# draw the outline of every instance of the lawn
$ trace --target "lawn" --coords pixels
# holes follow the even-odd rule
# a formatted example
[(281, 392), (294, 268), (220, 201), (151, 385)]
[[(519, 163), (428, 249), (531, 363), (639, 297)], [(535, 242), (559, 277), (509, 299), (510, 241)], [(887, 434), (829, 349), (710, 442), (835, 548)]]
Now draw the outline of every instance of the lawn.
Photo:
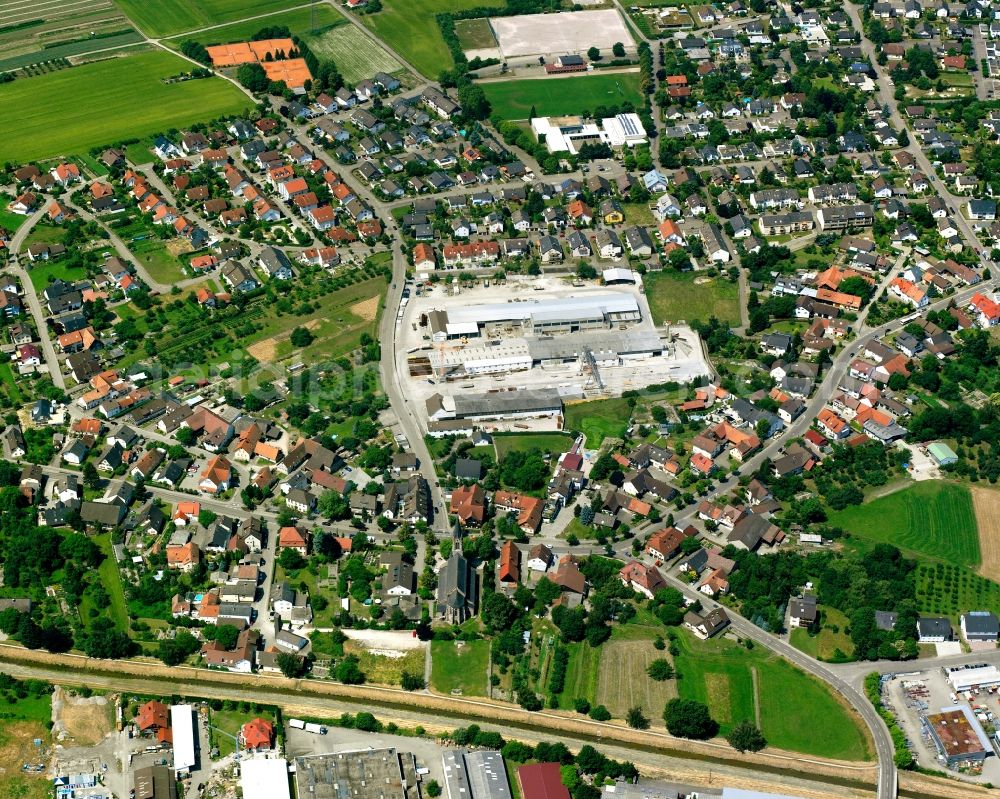
[(638, 107), (642, 104), (638, 73), (598, 74), (577, 77), (534, 79), (491, 82), (481, 84), (492, 106), (493, 113), (504, 119), (513, 120), (528, 119), (533, 106), (539, 116), (579, 115), (591, 112), (599, 106), (618, 106), (627, 101)]
[[(147, 0), (118, 0), (118, 4), (131, 21), (151, 37), (159, 37), (242, 19), (248, 16), (257, 16), (279, 11), (302, 3), (292, 0), (255, 0), (251, 5), (244, 0), (162, 0), (152, 3)], [(258, 20), (258, 29), (268, 24), (267, 20)]]
[(4, 229), (12, 234), (27, 220), (27, 216), (14, 213), (7, 210), (8, 207), (13, 198), (5, 195), (0, 195), (0, 229)]
[[(190, 39), (206, 45), (227, 43), (247, 40), (265, 27), (285, 26), (294, 34), (306, 35), (313, 30), (313, 24), (317, 33), (332, 26), (346, 23), (342, 16), (327, 4), (317, 4), (314, 9), (315, 19), (313, 17), (313, 9), (305, 7), (259, 19), (249, 19), (231, 24), (213, 28), (189, 35), (181, 35), (166, 42), (170, 47), (179, 48), (183, 41)], [(248, 13), (247, 16), (253, 16), (258, 12)], [(286, 5), (299, 5), (296, 3), (289, 3)]]
[(496, 450), (496, 455), (498, 462), (506, 457), (510, 452), (537, 449), (549, 453), (554, 457), (568, 451), (573, 443), (573, 439), (570, 435), (563, 433), (515, 433), (511, 434), (494, 434), (493, 439)]
[(436, 21), (436, 15), (443, 12), (473, 9), (483, 6), (482, 0), (383, 0), (381, 12), (360, 16), (361, 21), (424, 76), (435, 79), (442, 70), (451, 69), (454, 65), (450, 52), (444, 41)]
[(50, 261), (39, 261), (32, 265), (28, 272), (33, 287), (36, 292), (44, 290), (49, 283), (57, 279), (71, 281), (86, 278), (86, 271), (82, 268), (69, 268), (67, 259), (57, 259)]
[(559, 705), (561, 709), (573, 709), (575, 699), (582, 698), (595, 705), (603, 652), (601, 647), (594, 648), (585, 642), (574, 642), (565, 645), (569, 652), (569, 659), (563, 693), (559, 697)]
[(565, 407), (565, 418), (564, 427), (569, 430), (582, 432), (586, 438), (586, 447), (591, 450), (599, 447), (605, 437), (622, 438), (625, 434), (631, 413), (627, 399), (613, 398), (569, 404)]
[(700, 320), (706, 321), (713, 316), (724, 322), (737, 326), (740, 322), (738, 284), (719, 278), (708, 278), (708, 282), (696, 284), (694, 280), (700, 276), (696, 273), (679, 273), (671, 269), (651, 274), (647, 273), (643, 279), (647, 298), (654, 323), (658, 325), (668, 322)]
[(455, 25), (455, 32), (463, 49), (467, 51), (472, 50), (492, 48), (497, 47), (497, 42), (488, 18), (480, 18), (456, 20)]
[(819, 633), (812, 635), (804, 628), (796, 628), (791, 631), (790, 640), (793, 646), (815, 658), (828, 661), (842, 661), (853, 657), (853, 643), (846, 631), (850, 622), (844, 614), (834, 608), (820, 606), (822, 623)]
[(349, 24), (342, 24), (315, 35), (306, 35), (305, 39), (314, 53), (321, 58), (325, 56), (335, 61), (338, 69), (348, 83), (352, 83), (371, 78), (378, 72), (394, 73), (403, 70), (402, 64), (392, 54), (357, 27)]
[(829, 514), (829, 523), (875, 542), (886, 542), (913, 553), (960, 566), (976, 566), (980, 561), (978, 530), (969, 490), (966, 486), (940, 481), (924, 481), (879, 498)]
[(0, 383), (6, 388), (6, 395), (13, 405), (18, 406), (25, 402), (26, 397), (22, 392), (13, 373), (11, 364), (8, 360), (7, 362), (0, 363)]
[[(0, 85), (0, 107), (20, 109), (17, 114), (4, 114), (0, 123), (0, 137), (4, 142), (4, 157), (15, 162), (52, 157), (110, 144), (125, 138), (140, 137), (246, 109), (251, 103), (236, 87), (216, 77), (166, 85), (161, 79), (190, 69), (188, 62), (163, 51), (151, 51), (122, 58), (88, 64)], [(148, 4), (149, 9), (162, 9), (162, 4)], [(75, 98), (73, 103), (65, 103), (67, 97)]]
[(98, 569), (98, 574), (109, 597), (110, 605), (108, 609), (110, 618), (115, 622), (120, 631), (128, 633), (129, 627), (129, 615), (120, 574), (112, 550), (110, 534), (104, 534), (93, 537), (94, 542), (98, 545), (105, 556)]
[(433, 640), (431, 644), (432, 665), (431, 674), (431, 687), (436, 693), (445, 694), (459, 692), (464, 696), (485, 696), (486, 692), (490, 654), (490, 643), (486, 640), (479, 640), (460, 642)]
[(256, 718), (258, 714), (233, 710), (211, 711), (210, 722), (214, 746), (219, 750), (219, 757), (224, 757), (237, 751), (238, 745), (237, 741), (242, 725)]
[[(682, 650), (674, 660), (680, 677), (676, 685), (680, 696), (707, 703), (723, 734), (741, 720), (754, 721), (759, 710), (761, 729), (770, 744), (786, 750), (848, 760), (865, 760), (870, 756), (866, 736), (860, 723), (823, 684), (781, 659), (761, 649), (748, 650), (732, 641), (721, 639), (702, 641), (682, 630), (678, 640)], [(757, 676), (757, 691), (754, 686), (754, 669)]]

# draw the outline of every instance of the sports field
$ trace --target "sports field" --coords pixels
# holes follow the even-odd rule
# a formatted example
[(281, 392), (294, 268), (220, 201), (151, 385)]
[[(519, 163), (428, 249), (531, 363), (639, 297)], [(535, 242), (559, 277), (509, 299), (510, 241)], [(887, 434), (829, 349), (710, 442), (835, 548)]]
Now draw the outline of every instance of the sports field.
[(454, 67), (450, 52), (441, 35), (435, 16), (440, 13), (478, 8), (483, 5), (482, 0), (383, 0), (383, 9), (377, 13), (361, 15), (360, 20), (372, 30), (391, 48), (397, 52), (423, 75), (433, 79), (443, 70)]
[(178, 49), (183, 42), (189, 39), (206, 45), (226, 43), (247, 40), (265, 27), (286, 26), (292, 34), (306, 35), (315, 30), (319, 35), (324, 29), (347, 24), (343, 17), (328, 5), (316, 5), (315, 8), (301, 8), (272, 15), (262, 18), (255, 18), (207, 29), (196, 33), (177, 35), (164, 43)]
[(627, 73), (599, 74), (564, 78), (554, 77), (535, 79), (487, 82), (481, 84), (492, 106), (493, 114), (508, 120), (528, 119), (533, 106), (539, 116), (578, 115), (595, 109), (599, 106), (618, 106), (627, 101), (639, 108), (643, 99), (639, 89), (639, 72)]
[(758, 721), (770, 745), (792, 751), (847, 760), (867, 760), (870, 756), (867, 737), (860, 722), (824, 685), (780, 658), (760, 649), (747, 650), (734, 642), (719, 638), (703, 641), (682, 629), (678, 639), (682, 651), (674, 660), (679, 676), (677, 687), (680, 696), (707, 704), (723, 735), (741, 720)]
[[(143, 32), (155, 38), (242, 19), (246, 17), (263, 15), (303, 4), (294, 0), (254, 0), (253, 4), (242, 0), (158, 0), (154, 2), (147, 0), (117, 0), (118, 5)], [(261, 28), (270, 23), (266, 19), (258, 21)]]
[(957, 565), (976, 567), (980, 561), (978, 530), (969, 488), (961, 485), (940, 481), (924, 481), (866, 503), (829, 514), (829, 523), (874, 542), (886, 542), (919, 555)]
[(646, 274), (643, 279), (646, 293), (654, 323), (700, 320), (704, 322), (713, 316), (732, 325), (740, 325), (738, 285), (723, 278), (708, 278), (706, 282), (694, 283), (699, 276), (694, 273), (679, 273), (672, 269), (666, 269), (658, 273)]
[(305, 39), (314, 53), (320, 58), (326, 57), (334, 61), (346, 81), (352, 83), (371, 78), (378, 72), (394, 73), (403, 69), (402, 64), (390, 53), (360, 29), (350, 24), (343, 24), (329, 29), (316, 36), (306, 34)]
[(4, 157), (15, 162), (59, 156), (113, 143), (125, 138), (140, 137), (223, 115), (240, 112), (250, 105), (248, 98), (232, 85), (218, 78), (210, 78), (166, 85), (160, 78), (188, 70), (190, 63), (162, 51), (152, 51), (123, 58), (84, 65), (41, 76), (0, 85), (0, 108), (18, 108), (18, 113), (0, 115), (0, 139), (3, 143)]
[(624, 436), (631, 413), (627, 400), (619, 398), (569, 404), (565, 408), (565, 418), (564, 427), (569, 430), (582, 432), (586, 438), (585, 445), (587, 449), (597, 448), (606, 437), (620, 438)]

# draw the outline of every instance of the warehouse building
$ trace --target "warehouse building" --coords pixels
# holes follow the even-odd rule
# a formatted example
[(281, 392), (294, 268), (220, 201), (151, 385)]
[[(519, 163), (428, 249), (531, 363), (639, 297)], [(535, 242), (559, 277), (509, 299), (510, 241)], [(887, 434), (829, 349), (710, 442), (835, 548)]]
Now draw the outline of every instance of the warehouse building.
[(986, 759), (993, 751), (984, 730), (967, 705), (954, 705), (943, 708), (938, 714), (921, 715), (921, 722), (938, 752), (938, 759), (951, 769), (970, 762), (980, 762)]
[(287, 761), (282, 758), (274, 759), (254, 758), (240, 760), (240, 774), (243, 799), (290, 799), (289, 777)]
[(666, 346), (655, 331), (630, 329), (589, 332), (570, 336), (548, 336), (510, 339), (466, 346), (436, 348), (428, 354), (433, 373), (440, 378), (461, 378), (528, 370), (534, 368), (577, 363), (592, 358), (599, 367), (612, 367), (663, 355)]
[(563, 334), (631, 325), (642, 321), (642, 313), (637, 300), (633, 295), (625, 293), (608, 293), (576, 297), (556, 298), (534, 301), (482, 304), (428, 312), (425, 318), (434, 342), (485, 336)]
[(1000, 670), (994, 665), (981, 664), (973, 666), (962, 666), (945, 669), (947, 678), (956, 693), (964, 692), (968, 690), (1000, 685)]
[(296, 796), (312, 799), (418, 799), (416, 767), (411, 753), (399, 753), (393, 748), (387, 748), (298, 757), (294, 759)]
[(478, 393), (464, 393), (452, 396), (435, 393), (426, 400), (427, 419), (434, 421), (445, 419), (491, 420), (498, 419), (551, 417), (561, 415), (564, 402), (556, 389), (535, 389), (531, 390), (513, 390)]
[(175, 773), (179, 777), (189, 772), (196, 765), (195, 742), (195, 721), (193, 708), (189, 705), (174, 705), (170, 707), (171, 715), (171, 723)]
[(476, 751), (465, 753), (464, 757), (466, 769), (472, 793), (472, 799), (513, 799), (502, 753), (495, 751)]

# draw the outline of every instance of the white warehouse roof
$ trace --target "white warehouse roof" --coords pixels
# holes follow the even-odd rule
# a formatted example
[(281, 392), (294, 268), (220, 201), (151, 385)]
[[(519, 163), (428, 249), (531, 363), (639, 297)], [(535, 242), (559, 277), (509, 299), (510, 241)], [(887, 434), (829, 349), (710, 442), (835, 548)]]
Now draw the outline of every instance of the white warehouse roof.
[(507, 321), (524, 321), (530, 319), (549, 319), (563, 317), (575, 319), (585, 315), (604, 314), (635, 313), (640, 311), (636, 298), (630, 294), (621, 292), (596, 294), (578, 297), (570, 297), (502, 303), (491, 303), (447, 309), (448, 328), (450, 333), (453, 326), (462, 326), (467, 330), (469, 326)]
[(240, 762), (241, 784), (244, 799), (290, 799), (288, 772), (287, 762), (283, 759), (250, 758)]
[(174, 770), (179, 773), (190, 769), (195, 765), (194, 722), (194, 712), (191, 705), (172, 705), (171, 710), (171, 720), (174, 760)]
[(956, 692), (964, 691), (974, 687), (1000, 684), (1000, 669), (993, 665), (985, 665), (973, 668), (959, 668), (952, 670), (948, 673), (948, 679)]

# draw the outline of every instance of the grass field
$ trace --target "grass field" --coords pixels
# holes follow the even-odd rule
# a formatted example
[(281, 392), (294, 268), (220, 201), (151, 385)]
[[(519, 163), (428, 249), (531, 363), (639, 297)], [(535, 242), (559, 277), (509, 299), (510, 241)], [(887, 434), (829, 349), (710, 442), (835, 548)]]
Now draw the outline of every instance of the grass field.
[[(18, 114), (5, 114), (0, 121), (0, 137), (4, 142), (4, 158), (16, 161), (44, 158), (82, 151), (130, 137), (138, 137), (245, 109), (250, 102), (238, 89), (217, 77), (167, 85), (160, 78), (188, 70), (189, 63), (168, 53), (157, 51), (72, 68), (42, 76), (0, 85), (0, 106), (19, 109)], [(64, 102), (67, 97), (77, 98), (75, 103)]]
[(370, 79), (378, 72), (394, 73), (404, 69), (397, 58), (355, 26), (348, 24), (343, 24), (329, 29), (317, 36), (307, 35), (305, 38), (313, 52), (320, 58), (327, 57), (335, 61), (339, 71), (347, 82), (355, 83), (363, 79)]
[(433, 79), (443, 70), (452, 68), (454, 64), (436, 21), (436, 15), (443, 12), (464, 10), (482, 7), (482, 0), (383, 0), (383, 9), (377, 13), (360, 16), (360, 20), (423, 75)]
[(110, 534), (103, 534), (94, 537), (94, 541), (100, 548), (105, 557), (97, 570), (109, 598), (108, 614), (120, 631), (128, 633), (129, 627), (129, 614), (119, 570), (113, 554)]
[(487, 18), (482, 18), (455, 20), (455, 32), (463, 49), (467, 51), (479, 49), (493, 48), (497, 46), (497, 41)]
[(516, 120), (529, 118), (532, 106), (540, 116), (555, 116), (577, 114), (593, 110), (599, 106), (616, 106), (628, 100), (637, 107), (642, 103), (638, 73), (616, 73), (612, 74), (597, 74), (577, 77), (500, 81), (481, 84), (492, 106), (493, 113), (504, 119)]
[(568, 451), (572, 445), (573, 441), (572, 437), (564, 433), (530, 433), (522, 434), (518, 433), (513, 435), (494, 434), (493, 439), (498, 461), (503, 459), (509, 453), (515, 451), (527, 451), (533, 449), (538, 449), (556, 456)]
[[(210, 718), (210, 724), (212, 728), (214, 746), (219, 749), (219, 757), (225, 757), (237, 751), (238, 745), (237, 741), (242, 725), (256, 718), (258, 714), (233, 710), (223, 710), (219, 711), (212, 711)], [(273, 719), (263, 717), (267, 720), (273, 721)]]
[(180, 260), (171, 254), (164, 242), (158, 239), (143, 239), (145, 240), (130, 242), (129, 248), (148, 271), (153, 279), (159, 283), (168, 284), (175, 283), (188, 277), (183, 270), (183, 265)]
[[(259, 360), (272, 362), (294, 356), (299, 360), (308, 362), (337, 357), (356, 348), (363, 333), (375, 334), (380, 304), (385, 292), (386, 284), (384, 278), (378, 277), (354, 284), (326, 295), (315, 301), (316, 310), (309, 316), (275, 315), (264, 318), (264, 329), (245, 342), (244, 346), (251, 355)], [(288, 339), (293, 328), (308, 327), (315, 339), (307, 348), (295, 350)]]
[(866, 503), (829, 514), (829, 523), (875, 542), (886, 542), (922, 556), (962, 566), (976, 566), (980, 560), (979, 540), (971, 496), (967, 487), (940, 481), (924, 481)]
[(639, 706), (654, 725), (661, 726), (663, 708), (668, 700), (677, 696), (677, 680), (655, 681), (649, 677), (646, 670), (650, 662), (665, 655), (654, 647), (651, 639), (641, 640), (610, 640), (603, 645), (601, 657), (602, 665), (597, 687), (596, 700), (598, 704), (603, 704), (615, 718), (624, 718), (630, 708)]
[(487, 676), (490, 654), (490, 643), (486, 640), (459, 642), (435, 640), (431, 642), (432, 667), (431, 672), (431, 688), (437, 693), (450, 695), (454, 691), (460, 691), (462, 696), (486, 696)]
[(598, 684), (604, 647), (594, 648), (585, 642), (574, 642), (566, 645), (569, 655), (564, 690), (559, 699), (560, 709), (573, 709), (574, 699), (585, 699), (592, 704), (596, 703)]
[[(206, 45), (217, 44), (246, 40), (265, 27), (278, 26), (286, 26), (293, 34), (308, 35), (313, 29), (313, 24), (317, 32), (336, 25), (346, 24), (344, 18), (329, 5), (319, 4), (315, 6), (315, 19), (310, 8), (301, 8), (257, 19), (250, 19), (190, 34), (180, 35), (165, 42), (170, 46), (178, 49), (183, 41), (190, 39)], [(289, 3), (286, 5), (297, 5), (297, 3)]]
[[(702, 641), (683, 630), (678, 640), (682, 650), (674, 660), (679, 674), (677, 685), (680, 697), (706, 702), (723, 735), (741, 720), (754, 721), (759, 712), (762, 731), (771, 745), (792, 751), (849, 760), (864, 760), (870, 756), (867, 741), (859, 721), (820, 683), (778, 657), (759, 649), (749, 651), (734, 642), (723, 639)], [(753, 669), (756, 671), (758, 689), (755, 697)]]
[[(250, 5), (244, 0), (161, 0), (152, 4), (146, 0), (117, 0), (118, 4), (133, 22), (149, 36), (160, 37), (242, 19), (248, 16), (256, 16), (278, 11), (301, 4), (292, 0), (256, 0)], [(258, 29), (268, 24), (267, 20), (259, 20)]]
[(569, 404), (565, 408), (565, 420), (564, 427), (568, 430), (581, 431), (586, 437), (586, 448), (591, 449), (598, 447), (605, 437), (623, 437), (628, 426), (630, 410), (627, 400), (619, 398)]
[(26, 399), (18, 384), (17, 380), (14, 376), (10, 362), (0, 363), (0, 384), (3, 385), (6, 395), (14, 405), (21, 405)]
[(644, 285), (654, 323), (661, 324), (667, 321), (675, 322), (681, 319), (691, 321), (696, 319), (706, 321), (712, 316), (732, 325), (740, 325), (738, 285), (721, 278), (710, 279), (709, 283), (695, 284), (696, 273), (679, 273), (673, 270), (665, 270), (644, 276)]
[[(22, 771), (22, 765), (27, 762), (35, 763), (47, 761), (50, 738), (48, 727), (51, 717), (51, 694), (40, 696), (28, 696), (11, 704), (3, 702), (4, 719), (0, 725), (0, 796), (21, 799), (48, 799), (52, 794), (52, 783), (46, 774), (25, 775)], [(34, 740), (42, 741), (42, 747), (35, 747)]]
[[(791, 631), (790, 640), (793, 646), (815, 658), (828, 661), (853, 657), (853, 644), (849, 635), (845, 632), (849, 624), (847, 617), (837, 609), (821, 606), (822, 624), (820, 632), (812, 636), (804, 628), (796, 628)], [(837, 655), (839, 649), (841, 656)]]
[[(56, 279), (71, 281), (86, 278), (86, 271), (81, 268), (70, 268), (64, 258), (51, 261), (45, 262), (37, 262), (30, 267), (29, 274), (32, 284), (36, 292), (43, 290), (51, 282)], [(52, 240), (58, 241), (61, 236)]]

